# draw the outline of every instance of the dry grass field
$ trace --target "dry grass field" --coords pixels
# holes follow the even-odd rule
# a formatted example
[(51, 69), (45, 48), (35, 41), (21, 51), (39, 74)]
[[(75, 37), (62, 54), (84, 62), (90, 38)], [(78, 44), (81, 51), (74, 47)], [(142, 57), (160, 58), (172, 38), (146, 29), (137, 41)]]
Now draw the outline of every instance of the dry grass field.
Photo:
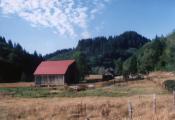
[(103, 76), (101, 75), (89, 75), (84, 78), (87, 80), (102, 80), (103, 78)]
[(34, 83), (32, 82), (18, 82), (16, 83), (0, 83), (0, 88), (10, 88), (23, 87), (29, 87), (34, 86)]
[(139, 95), (141, 96), (124, 97), (120, 98), (108, 97), (93, 97), (71, 98), (49, 98), (41, 99), (43, 98), (33, 99), (26, 99), (22, 98), (18, 99), (19, 98), (11, 99), (2, 99), (0, 102), (0, 119), (5, 120), (5, 119), (10, 120), (15, 119), (24, 120), (83, 120), (87, 117), (91, 120), (127, 120), (128, 118), (128, 101), (129, 99), (132, 103), (133, 109), (133, 120), (174, 120), (175, 118), (175, 111), (173, 108), (173, 100), (171, 95), (165, 95), (157, 96), (157, 109), (156, 114), (153, 113), (152, 104), (152, 96), (150, 95)]
[[(85, 91), (88, 93), (100, 91), (104, 91), (108, 94), (112, 93), (113, 97), (105, 97), (106, 95), (94, 96), (96, 95), (90, 95), (83, 97), (53, 97), (35, 98), (13, 97), (8, 96), (4, 97), (0, 97), (0, 120), (84, 120), (88, 117), (91, 120), (128, 120), (128, 101), (130, 101), (132, 105), (133, 109), (133, 120), (175, 120), (175, 108), (173, 104), (173, 95), (163, 88), (158, 84), (149, 80), (141, 80), (139, 81), (131, 81), (127, 83), (121, 84), (117, 84), (95, 89)], [(156, 113), (153, 112), (153, 94), (156, 94), (156, 102), (157, 100), (156, 109)], [(154, 73), (151, 79), (158, 79), (155, 74), (164, 74), (162, 73)], [(163, 76), (160, 79), (169, 79), (168, 74), (167, 77)], [(116, 94), (120, 94), (121, 96), (115, 95)], [(170, 76), (171, 78), (174, 76)]]
[(164, 87), (164, 84), (163, 83), (167, 80), (175, 80), (175, 74), (172, 72), (165, 72), (157, 71), (159, 72), (154, 72), (149, 74), (149, 76), (150, 80), (159, 85), (163, 87)]

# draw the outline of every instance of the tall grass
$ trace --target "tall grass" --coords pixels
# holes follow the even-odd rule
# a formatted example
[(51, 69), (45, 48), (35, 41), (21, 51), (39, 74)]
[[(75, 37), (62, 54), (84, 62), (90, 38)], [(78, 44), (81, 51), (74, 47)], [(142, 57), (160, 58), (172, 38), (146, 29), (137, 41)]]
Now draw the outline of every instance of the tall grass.
[(85, 120), (83, 119), (88, 118), (91, 120), (127, 120), (128, 118), (128, 99), (132, 102), (133, 110), (133, 120), (174, 120), (175, 118), (175, 113), (173, 107), (172, 96), (170, 95), (165, 95), (157, 96), (157, 110), (155, 115), (152, 109), (152, 96), (148, 95), (144, 95), (146, 96), (142, 96), (124, 97), (120, 98), (98, 97), (91, 97), (75, 98), (69, 99), (71, 98), (56, 98), (44, 99), (40, 98), (36, 99), (10, 99), (1, 101), (0, 107), (3, 106), (7, 109), (8, 113), (6, 117), (9, 119), (22, 119), (37, 120), (41, 119), (64, 120)]

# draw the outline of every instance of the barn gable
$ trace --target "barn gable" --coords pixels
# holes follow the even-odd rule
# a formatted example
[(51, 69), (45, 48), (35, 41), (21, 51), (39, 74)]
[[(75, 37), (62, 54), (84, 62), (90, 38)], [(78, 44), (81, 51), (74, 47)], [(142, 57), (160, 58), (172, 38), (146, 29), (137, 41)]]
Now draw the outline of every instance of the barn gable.
[(62, 85), (74, 83), (77, 83), (78, 71), (77, 69), (75, 60), (61, 60), (59, 61), (45, 61), (41, 62), (41, 63), (37, 68), (34, 73), (35, 79), (35, 84), (38, 85)]

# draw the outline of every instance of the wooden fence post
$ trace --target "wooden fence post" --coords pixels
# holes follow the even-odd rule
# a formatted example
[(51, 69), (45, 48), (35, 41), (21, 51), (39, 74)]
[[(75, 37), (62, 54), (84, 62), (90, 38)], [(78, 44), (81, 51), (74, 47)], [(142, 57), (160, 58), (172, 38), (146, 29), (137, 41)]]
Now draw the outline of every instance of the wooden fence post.
[(132, 120), (132, 116), (133, 112), (132, 114), (133, 110), (132, 109), (132, 105), (130, 101), (128, 101), (128, 108), (129, 120)]
[(156, 94), (153, 94), (153, 112), (155, 115), (156, 111)]
[(173, 90), (173, 108), (175, 111), (175, 90)]

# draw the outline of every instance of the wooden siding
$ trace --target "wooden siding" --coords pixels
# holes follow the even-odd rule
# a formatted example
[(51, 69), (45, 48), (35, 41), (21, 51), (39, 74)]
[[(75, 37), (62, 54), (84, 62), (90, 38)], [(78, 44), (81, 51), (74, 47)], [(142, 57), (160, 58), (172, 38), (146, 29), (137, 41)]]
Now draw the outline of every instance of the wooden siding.
[(35, 84), (38, 85), (64, 85), (64, 75), (39, 75), (35, 76)]
[(66, 73), (64, 75), (62, 74), (58, 75), (60, 74), (49, 74), (41, 75), (39, 74), (35, 75), (35, 85), (38, 86), (54, 86), (63, 85), (67, 84), (65, 85), (75, 84), (79, 82), (78, 79), (79, 81), (78, 77), (79, 73), (78, 75), (78, 70), (75, 62), (73, 63), (72, 64), (68, 66)]

